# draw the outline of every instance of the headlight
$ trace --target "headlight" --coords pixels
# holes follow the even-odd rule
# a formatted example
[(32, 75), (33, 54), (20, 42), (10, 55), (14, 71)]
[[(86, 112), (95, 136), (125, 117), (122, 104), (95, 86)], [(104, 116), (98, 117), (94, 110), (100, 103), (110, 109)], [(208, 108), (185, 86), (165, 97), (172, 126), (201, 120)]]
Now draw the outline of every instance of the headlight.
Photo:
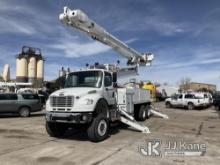
[(85, 99), (86, 103), (86, 105), (90, 105), (93, 104), (94, 100), (93, 102), (93, 99), (87, 99), (89, 98)]
[(78, 103), (81, 105), (92, 105), (94, 102), (94, 100), (89, 98), (84, 98), (86, 99), (80, 99)]

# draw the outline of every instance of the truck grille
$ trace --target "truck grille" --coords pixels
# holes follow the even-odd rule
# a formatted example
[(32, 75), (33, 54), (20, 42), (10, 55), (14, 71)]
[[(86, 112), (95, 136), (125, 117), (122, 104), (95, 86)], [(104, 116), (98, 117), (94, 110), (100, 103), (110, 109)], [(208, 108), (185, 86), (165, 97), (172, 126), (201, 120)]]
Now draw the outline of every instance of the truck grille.
[(74, 101), (74, 97), (72, 96), (51, 96), (50, 99), (50, 103), (52, 107), (73, 107)]

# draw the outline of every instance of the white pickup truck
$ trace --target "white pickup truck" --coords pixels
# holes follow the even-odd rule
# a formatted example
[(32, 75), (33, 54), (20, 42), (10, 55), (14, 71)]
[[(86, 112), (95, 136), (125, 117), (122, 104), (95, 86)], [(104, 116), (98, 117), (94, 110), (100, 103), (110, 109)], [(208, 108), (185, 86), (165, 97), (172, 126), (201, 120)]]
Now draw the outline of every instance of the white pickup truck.
[(208, 106), (212, 105), (213, 101), (212, 95), (210, 93), (206, 92), (194, 92), (193, 94), (197, 97), (202, 98), (200, 100), (204, 107), (210, 107)]
[(202, 107), (206, 106), (204, 102), (204, 98), (203, 98), (198, 95), (191, 93), (180, 93), (182, 94), (178, 94), (166, 99), (165, 102), (165, 104), (167, 108), (174, 107), (185, 107), (189, 109), (190, 110), (194, 109), (196, 107)]

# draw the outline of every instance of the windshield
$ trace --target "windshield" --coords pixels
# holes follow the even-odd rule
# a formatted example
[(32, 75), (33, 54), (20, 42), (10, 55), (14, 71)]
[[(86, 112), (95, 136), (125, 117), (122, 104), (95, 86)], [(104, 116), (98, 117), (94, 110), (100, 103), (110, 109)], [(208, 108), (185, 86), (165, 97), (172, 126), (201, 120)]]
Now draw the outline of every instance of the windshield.
[(102, 83), (102, 79), (103, 75), (101, 71), (85, 71), (81, 72), (78, 72), (70, 73), (67, 78), (65, 84), (65, 86), (66, 88), (71, 87), (89, 87), (100, 88)]

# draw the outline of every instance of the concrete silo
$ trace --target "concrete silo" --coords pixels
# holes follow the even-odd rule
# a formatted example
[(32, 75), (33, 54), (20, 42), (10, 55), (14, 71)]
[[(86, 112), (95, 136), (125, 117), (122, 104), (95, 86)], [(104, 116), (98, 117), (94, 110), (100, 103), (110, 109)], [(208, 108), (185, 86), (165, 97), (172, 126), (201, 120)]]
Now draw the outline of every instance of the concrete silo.
[(27, 58), (21, 54), (20, 53), (17, 57), (16, 64), (16, 81), (19, 82), (27, 82), (28, 80), (28, 72), (27, 67), (28, 65)]
[(39, 57), (37, 61), (37, 73), (36, 78), (37, 76), (37, 82), (38, 86), (41, 85), (44, 79), (44, 61), (43, 57)]
[(59, 69), (59, 77), (62, 77), (66, 75), (66, 72), (63, 66), (60, 71)]
[(41, 54), (41, 50), (37, 48), (27, 47), (28, 46), (24, 46), (22, 47), (22, 51), (17, 57), (17, 62), (16, 81), (19, 82), (29, 82), (33, 83), (33, 86), (36, 87), (41, 87), (44, 79), (44, 59)]
[(37, 64), (36, 57), (34, 56), (30, 56), (28, 60), (28, 82), (30, 82), (35, 83), (36, 79), (37, 69)]
[(4, 67), (2, 77), (5, 82), (11, 81), (10, 80), (10, 68), (9, 64), (5, 64)]

